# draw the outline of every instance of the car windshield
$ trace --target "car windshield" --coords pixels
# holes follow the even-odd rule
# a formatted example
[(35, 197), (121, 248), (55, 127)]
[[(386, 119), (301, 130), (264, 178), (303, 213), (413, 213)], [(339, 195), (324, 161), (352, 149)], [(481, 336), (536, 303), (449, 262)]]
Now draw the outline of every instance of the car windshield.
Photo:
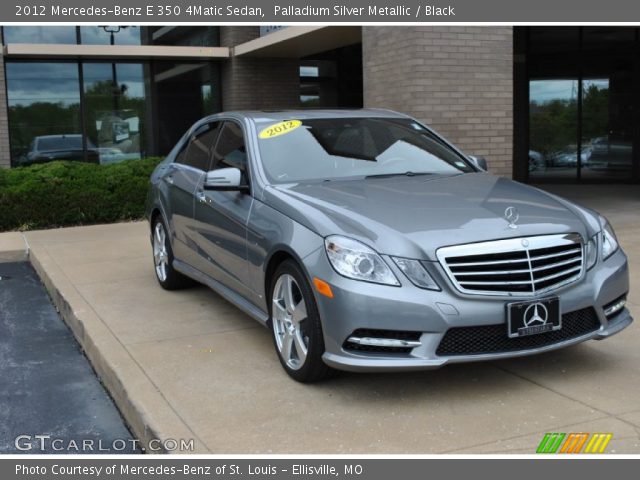
[(82, 150), (82, 138), (80, 135), (68, 136), (64, 136), (57, 136), (40, 138), (38, 142), (38, 151), (44, 151), (69, 150)]
[(257, 122), (261, 159), (267, 176), (272, 183), (282, 183), (359, 177), (431, 174), (454, 174), (476, 171), (465, 159), (422, 126), (411, 119), (377, 118), (331, 118), (327, 119), (288, 120), (283, 122), (267, 121)]

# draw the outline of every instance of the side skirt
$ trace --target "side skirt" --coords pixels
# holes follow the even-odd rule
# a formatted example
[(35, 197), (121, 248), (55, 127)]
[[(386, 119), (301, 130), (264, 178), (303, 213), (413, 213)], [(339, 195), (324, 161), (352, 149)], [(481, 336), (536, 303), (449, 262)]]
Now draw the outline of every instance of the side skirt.
[(173, 266), (176, 270), (190, 278), (209, 287), (228, 301), (260, 323), (266, 326), (267, 322), (269, 318), (268, 314), (264, 312), (241, 296), (218, 281), (213, 279), (183, 262), (174, 259)]

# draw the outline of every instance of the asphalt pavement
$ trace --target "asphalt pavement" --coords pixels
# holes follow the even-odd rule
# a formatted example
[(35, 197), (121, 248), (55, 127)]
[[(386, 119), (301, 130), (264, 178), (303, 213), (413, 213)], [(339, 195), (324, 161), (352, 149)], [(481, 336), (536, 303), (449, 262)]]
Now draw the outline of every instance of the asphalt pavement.
[(14, 263), (0, 263), (0, 453), (20, 454), (69, 453), (105, 454), (110, 453), (136, 453), (137, 446), (114, 404), (95, 374), (71, 333), (57, 313), (32, 267), (26, 262)]

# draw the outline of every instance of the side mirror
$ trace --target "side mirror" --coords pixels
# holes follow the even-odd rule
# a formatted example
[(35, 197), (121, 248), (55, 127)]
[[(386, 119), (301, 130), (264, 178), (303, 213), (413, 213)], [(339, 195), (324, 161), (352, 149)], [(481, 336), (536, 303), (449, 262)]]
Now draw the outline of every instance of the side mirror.
[(475, 166), (484, 171), (488, 170), (487, 162), (485, 158), (480, 156), (470, 156), (468, 157)]
[(205, 178), (203, 188), (207, 190), (234, 191), (248, 191), (250, 186), (241, 184), (242, 176), (240, 169), (233, 167), (228, 167), (207, 172)]

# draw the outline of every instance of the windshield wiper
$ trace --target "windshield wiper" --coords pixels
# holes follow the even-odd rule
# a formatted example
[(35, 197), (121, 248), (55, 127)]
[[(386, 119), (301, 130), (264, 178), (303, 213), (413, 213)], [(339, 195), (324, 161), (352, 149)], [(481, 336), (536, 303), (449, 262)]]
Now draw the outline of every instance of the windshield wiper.
[(384, 178), (398, 176), (406, 176), (410, 177), (422, 175), (432, 175), (432, 172), (419, 172), (408, 171), (404, 172), (388, 173), (374, 174), (365, 176), (366, 179), (373, 178)]

